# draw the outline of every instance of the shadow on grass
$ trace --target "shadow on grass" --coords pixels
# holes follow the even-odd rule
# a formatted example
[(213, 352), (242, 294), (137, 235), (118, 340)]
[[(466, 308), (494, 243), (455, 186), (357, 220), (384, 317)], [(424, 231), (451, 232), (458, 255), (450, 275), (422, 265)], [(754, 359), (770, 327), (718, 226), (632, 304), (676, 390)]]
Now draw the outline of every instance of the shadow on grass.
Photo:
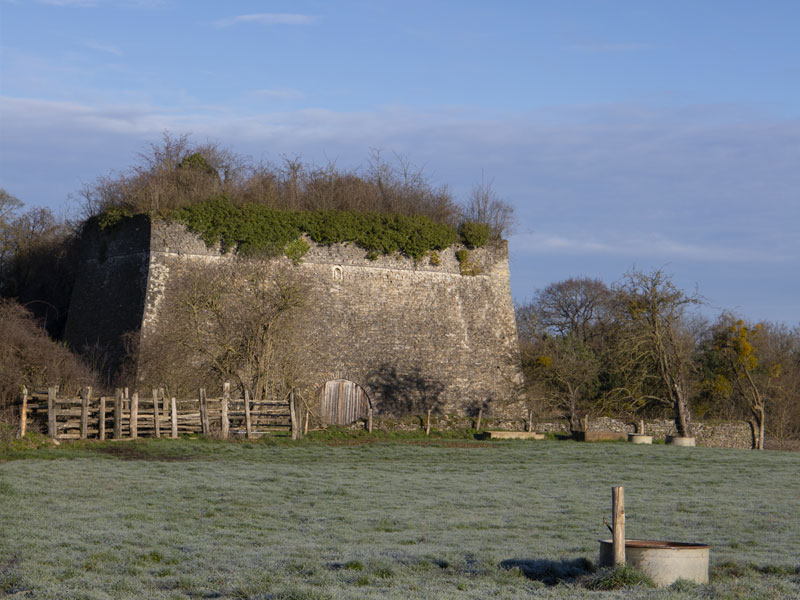
[(518, 569), (526, 578), (537, 581), (549, 586), (554, 586), (560, 583), (571, 583), (594, 572), (594, 567), (591, 561), (584, 557), (574, 559), (557, 561), (545, 559), (509, 559), (501, 562), (500, 567), (507, 570)]

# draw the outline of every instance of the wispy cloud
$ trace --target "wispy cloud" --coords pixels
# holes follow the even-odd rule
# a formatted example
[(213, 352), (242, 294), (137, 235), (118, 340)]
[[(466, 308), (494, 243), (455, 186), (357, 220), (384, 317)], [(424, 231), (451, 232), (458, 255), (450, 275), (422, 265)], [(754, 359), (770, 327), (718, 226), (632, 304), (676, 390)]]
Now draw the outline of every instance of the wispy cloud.
[(98, 41), (92, 40), (85, 40), (80, 42), (82, 46), (94, 50), (105, 53), (112, 54), (118, 56), (122, 56), (122, 51), (118, 47), (111, 44), (103, 43)]
[(263, 25), (309, 25), (319, 20), (319, 16), (291, 13), (255, 13), (235, 16), (219, 20), (214, 23), (219, 27), (226, 27), (244, 23), (255, 23)]
[(595, 53), (614, 53), (633, 52), (651, 49), (653, 45), (642, 43), (625, 43), (603, 42), (585, 42), (570, 45), (569, 48), (576, 51)]
[(122, 7), (147, 8), (151, 8), (159, 6), (163, 4), (166, 0), (35, 0), (40, 4), (63, 7), (93, 8), (103, 5), (115, 4)]
[(254, 90), (250, 95), (274, 98), (280, 100), (299, 100), (304, 98), (305, 94), (298, 90), (291, 88), (275, 88), (271, 89), (266, 89)]
[(532, 233), (514, 236), (514, 251), (528, 255), (556, 254), (561, 255), (602, 255), (622, 257), (631, 260), (656, 258), (666, 260), (679, 259), (695, 261), (722, 263), (764, 263), (777, 264), (792, 261), (792, 257), (772, 252), (755, 250), (751, 247), (727, 245), (716, 242), (701, 244), (675, 239), (656, 232), (649, 232), (645, 234), (623, 236), (612, 232), (606, 232), (608, 236), (598, 237), (596, 232), (591, 237), (580, 233), (563, 234), (553, 233)]
[(38, 0), (39, 3), (53, 6), (70, 7), (95, 7), (100, 3), (96, 0)]

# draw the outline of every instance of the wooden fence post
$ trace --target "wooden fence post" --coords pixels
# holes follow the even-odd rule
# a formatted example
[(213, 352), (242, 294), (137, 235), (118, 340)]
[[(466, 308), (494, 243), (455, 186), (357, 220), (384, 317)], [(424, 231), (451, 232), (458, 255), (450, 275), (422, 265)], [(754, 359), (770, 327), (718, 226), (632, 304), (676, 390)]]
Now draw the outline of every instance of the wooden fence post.
[(230, 424), (228, 414), (228, 409), (230, 398), (230, 382), (223, 382), (223, 395), (221, 403), (221, 438), (227, 440), (229, 435), (229, 430)]
[(171, 396), (171, 437), (175, 440), (178, 436), (178, 419), (176, 398)]
[(527, 432), (532, 432), (533, 430), (533, 410), (529, 409), (528, 414)]
[(114, 439), (120, 439), (122, 436), (122, 412), (123, 390), (120, 388), (116, 388), (114, 402), (114, 416), (113, 431)]
[(372, 406), (369, 406), (368, 411), (368, 420), (367, 425), (369, 434), (370, 433), (372, 433), (373, 429), (373, 410)]
[(130, 414), (130, 434), (132, 439), (136, 439), (138, 436), (138, 419), (139, 399), (138, 392), (134, 392), (131, 397)]
[(208, 435), (210, 430), (208, 412), (207, 400), (205, 388), (200, 388), (199, 391), (200, 416), (201, 422), (201, 429), (203, 435)]
[(479, 410), (478, 414), (476, 427), (476, 431), (479, 431), (481, 427), (481, 423), (483, 410), (482, 406)]
[(425, 432), (427, 437), (428, 436), (429, 436), (431, 428), (431, 415), (432, 409), (428, 407), (427, 411), (426, 430)]
[(614, 486), (612, 489), (612, 505), (613, 553), (613, 562), (614, 566), (620, 566), (625, 565), (626, 561), (625, 550), (625, 523), (624, 500), (624, 490), (622, 486)]
[(245, 420), (246, 436), (248, 439), (252, 437), (252, 424), (250, 406), (250, 401), (249, 392), (245, 387), (244, 392), (244, 402)]
[(92, 387), (87, 387), (82, 391), (81, 406), (81, 426), (80, 435), (81, 439), (87, 439), (88, 435), (88, 425), (89, 403), (90, 402)]
[(305, 415), (303, 423), (303, 434), (304, 436), (308, 434), (308, 430), (310, 418), (310, 410), (306, 407)]
[(159, 396), (163, 396), (158, 389), (153, 389), (153, 420), (154, 434), (156, 438), (161, 438), (160, 425), (160, 417), (159, 400)]
[(297, 408), (295, 404), (295, 399), (294, 388), (290, 392), (290, 410), (291, 432), (291, 436), (292, 440), (297, 440), (300, 436), (300, 430), (298, 420), (297, 412)]
[(56, 401), (58, 387), (48, 387), (48, 436), (54, 439), (58, 438), (57, 437), (56, 403)]
[(28, 391), (27, 387), (23, 385), (21, 390), (22, 394), (22, 404), (20, 418), (20, 438), (24, 437), (26, 433), (27, 415), (27, 409)]
[(98, 419), (99, 440), (106, 440), (106, 396), (101, 396), (99, 401), (100, 405)]

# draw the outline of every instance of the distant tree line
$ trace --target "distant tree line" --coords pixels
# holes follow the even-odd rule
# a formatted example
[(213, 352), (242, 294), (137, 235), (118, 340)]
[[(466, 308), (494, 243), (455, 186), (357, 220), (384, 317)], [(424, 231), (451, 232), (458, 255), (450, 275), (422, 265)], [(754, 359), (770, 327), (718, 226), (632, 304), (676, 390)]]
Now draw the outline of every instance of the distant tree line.
[(611, 415), (627, 417), (673, 417), (681, 435), (691, 435), (693, 418), (746, 419), (753, 423), (756, 448), (763, 448), (766, 435), (777, 440), (800, 439), (800, 329), (769, 322), (752, 323), (726, 312), (711, 322), (694, 310), (703, 302), (699, 296), (679, 290), (661, 269), (648, 273), (632, 270), (611, 286), (593, 278), (572, 278), (551, 284), (537, 292), (531, 301), (516, 308), (529, 406), (541, 416), (564, 415), (574, 429), (583, 415)]

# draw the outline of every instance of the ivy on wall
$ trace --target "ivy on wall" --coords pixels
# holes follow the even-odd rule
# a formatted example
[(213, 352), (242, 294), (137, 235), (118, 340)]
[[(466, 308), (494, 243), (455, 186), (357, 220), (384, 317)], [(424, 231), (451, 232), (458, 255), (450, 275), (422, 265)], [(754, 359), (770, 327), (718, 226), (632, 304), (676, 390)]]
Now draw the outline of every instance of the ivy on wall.
[[(365, 250), (369, 258), (399, 252), (417, 261), (430, 252), (439, 251), (466, 240), (452, 227), (431, 221), (428, 217), (367, 212), (315, 211), (311, 212), (275, 210), (259, 204), (234, 205), (228, 198), (221, 196), (173, 211), (165, 216), (184, 223), (210, 246), (219, 243), (224, 251), (234, 249), (245, 255), (259, 254), (278, 255), (303, 234), (307, 234), (316, 243), (325, 245), (346, 242), (354, 243)], [(475, 235), (470, 235), (470, 246), (475, 246)]]
[[(426, 254), (438, 252), (459, 243), (474, 247), (485, 245), (488, 240), (488, 227), (475, 223), (463, 224), (459, 230), (445, 224), (433, 222), (428, 217), (397, 214), (363, 213), (335, 211), (285, 211), (273, 209), (261, 204), (236, 205), (223, 195), (157, 215), (184, 223), (190, 230), (200, 236), (209, 247), (219, 243), (224, 252), (234, 250), (244, 255), (263, 255), (276, 256), (284, 253), (297, 262), (306, 251), (298, 242), (305, 233), (317, 244), (353, 243), (365, 250), (367, 258), (372, 259), (397, 252), (416, 260), (422, 259)], [(101, 227), (105, 228), (133, 215), (110, 210), (97, 218)]]

